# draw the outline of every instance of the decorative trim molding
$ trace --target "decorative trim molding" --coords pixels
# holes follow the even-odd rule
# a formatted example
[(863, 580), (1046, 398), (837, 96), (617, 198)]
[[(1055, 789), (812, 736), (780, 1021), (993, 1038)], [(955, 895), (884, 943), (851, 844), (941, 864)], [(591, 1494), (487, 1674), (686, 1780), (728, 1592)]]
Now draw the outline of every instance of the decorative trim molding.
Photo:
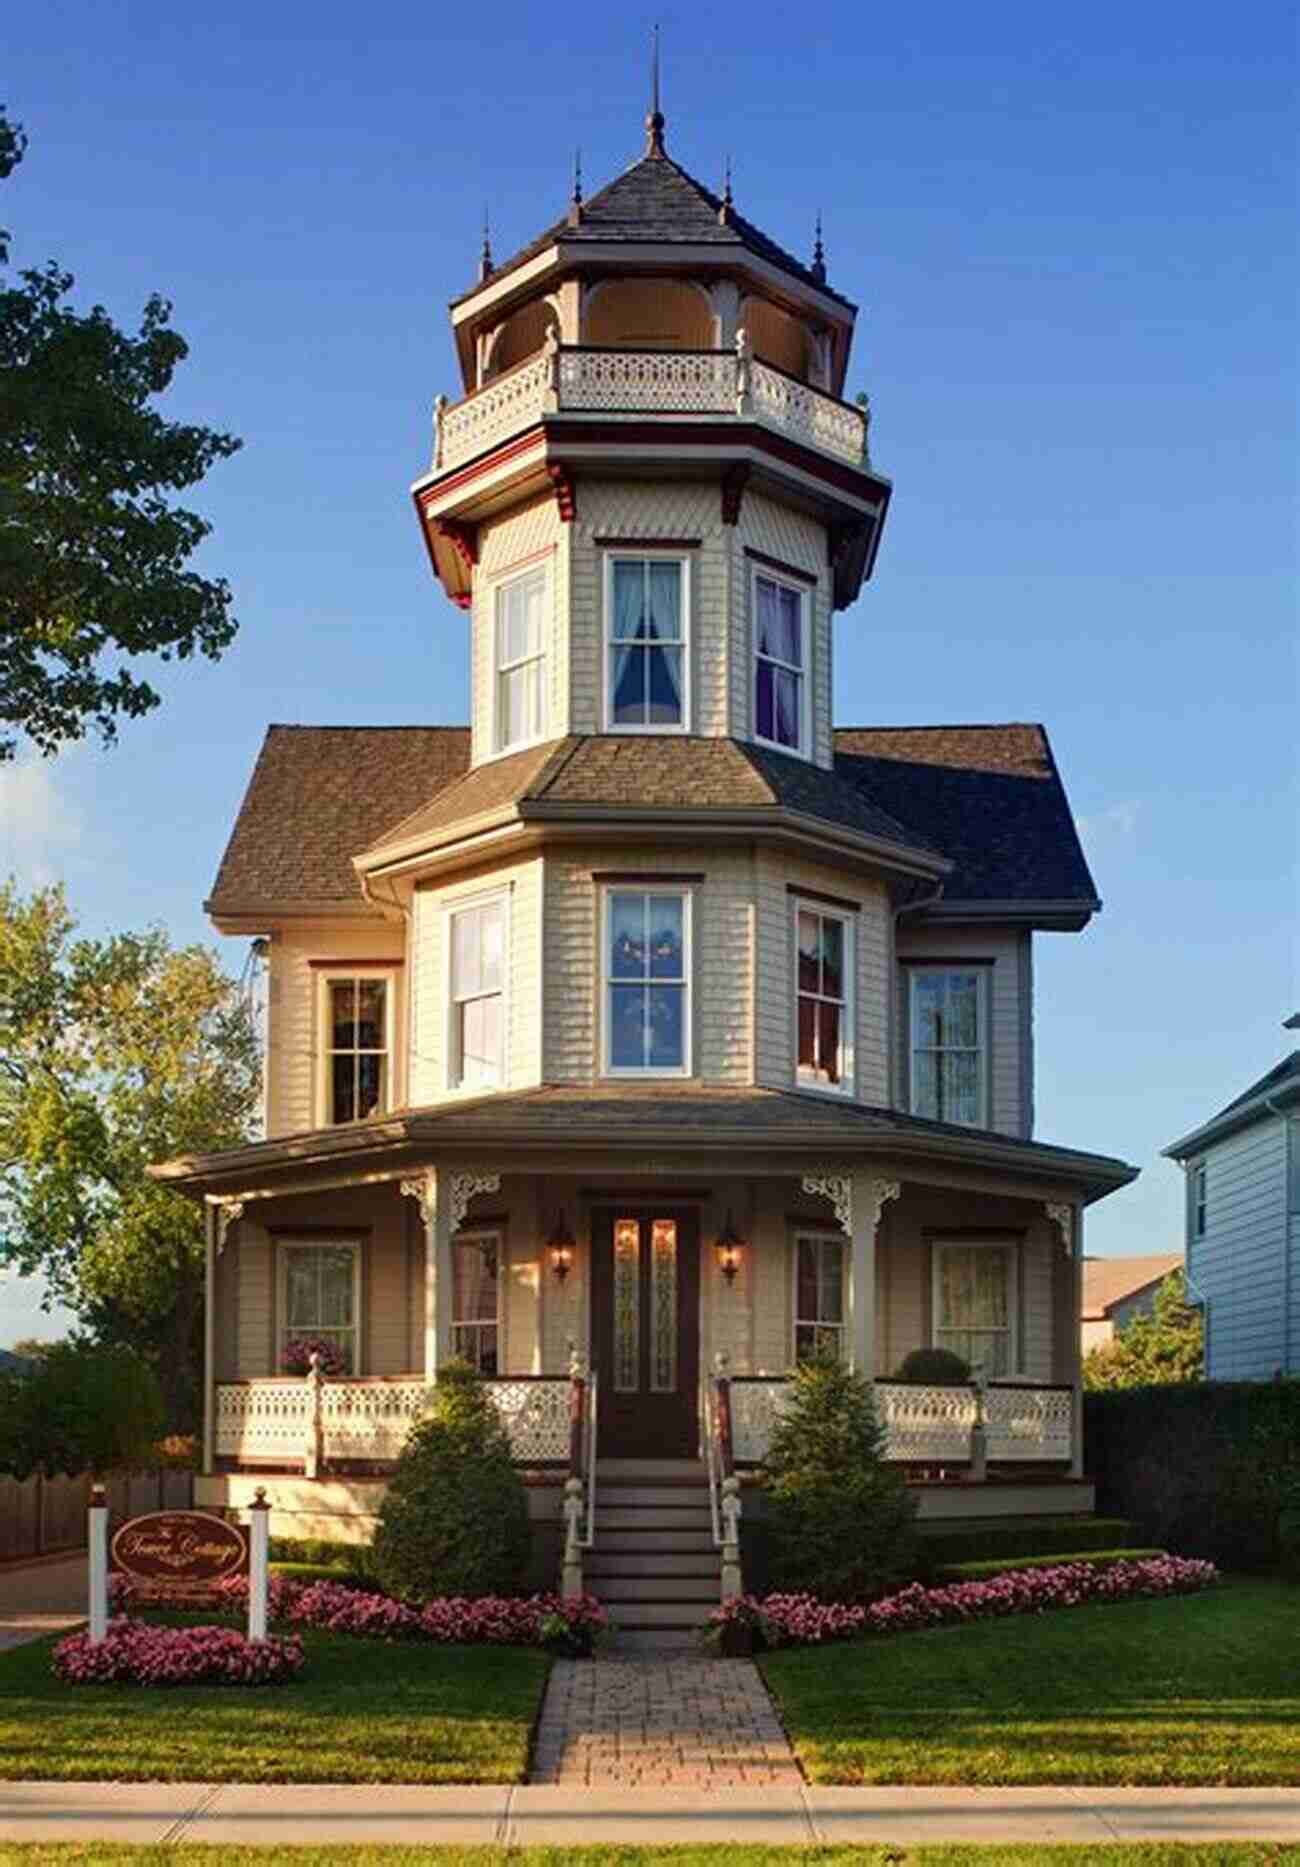
[(450, 518), (434, 519), (433, 526), (437, 534), (447, 540), (455, 550), (466, 570), (471, 572), (478, 562), (478, 526)]
[(899, 1198), (901, 1191), (901, 1184), (898, 1180), (872, 1179), (867, 1184), (868, 1213), (873, 1231), (878, 1228), (884, 1204), (888, 1201)]
[(546, 473), (554, 489), (559, 516), (563, 523), (571, 523), (576, 515), (576, 486), (568, 466), (560, 462), (547, 462)]
[(455, 1172), (450, 1175), (449, 1196), (450, 1232), (454, 1235), (464, 1222), (469, 1204), (479, 1193), (495, 1193), (500, 1191), (501, 1177), (499, 1173), (478, 1174), (471, 1172)]
[(1074, 1252), (1074, 1207), (1066, 1202), (1045, 1202), (1044, 1211), (1047, 1219), (1058, 1228), (1064, 1250), (1067, 1256), (1072, 1256)]
[(793, 883), (786, 883), (786, 891), (789, 896), (832, 907), (846, 912), (857, 913), (861, 912), (862, 902), (822, 892)]
[(243, 1199), (230, 1199), (216, 1202), (216, 1247), (218, 1256), (224, 1251), (229, 1227), (242, 1217), (245, 1209)]
[(596, 535), (592, 542), (596, 547), (610, 549), (695, 549), (702, 546), (701, 537), (612, 536)]
[(750, 463), (738, 462), (727, 468), (721, 479), (721, 516), (723, 524), (733, 527), (738, 524), (744, 492), (752, 473)]
[(826, 1197), (833, 1206), (837, 1223), (846, 1235), (852, 1236), (853, 1202), (851, 1176), (824, 1170), (818, 1173), (804, 1175), (801, 1183), (802, 1191), (810, 1195)]
[(744, 549), (745, 558), (811, 588), (816, 588), (819, 581), (817, 574), (747, 545)]
[(426, 1227), (432, 1223), (437, 1211), (437, 1173), (430, 1170), (409, 1178), (403, 1178), (398, 1185), (402, 1196), (413, 1198), (417, 1203), (422, 1221)]

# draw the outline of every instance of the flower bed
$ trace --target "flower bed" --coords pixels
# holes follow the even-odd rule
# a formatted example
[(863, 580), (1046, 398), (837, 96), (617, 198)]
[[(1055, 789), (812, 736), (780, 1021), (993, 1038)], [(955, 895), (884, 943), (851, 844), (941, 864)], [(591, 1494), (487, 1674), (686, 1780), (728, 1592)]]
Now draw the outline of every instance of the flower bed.
[(271, 1636), (255, 1644), (233, 1629), (214, 1626), (161, 1627), (123, 1617), (110, 1621), (104, 1641), (92, 1644), (87, 1630), (69, 1635), (55, 1646), (52, 1663), (55, 1676), (70, 1684), (119, 1683), (159, 1686), (210, 1684), (249, 1686), (278, 1684), (296, 1676), (306, 1659), (300, 1639)]
[[(590, 1594), (567, 1600), (553, 1593), (527, 1597), (438, 1597), (417, 1608), (379, 1593), (323, 1580), (305, 1584), (273, 1574), (269, 1582), (269, 1615), (275, 1621), (366, 1638), (389, 1640), (426, 1640), (438, 1643), (543, 1646), (566, 1652), (588, 1652), (607, 1630), (607, 1617), (599, 1601)], [(217, 1585), (216, 1593), (231, 1605), (247, 1602), (247, 1578), (230, 1576)]]
[(1037, 1612), (1089, 1603), (1181, 1595), (1213, 1586), (1219, 1578), (1215, 1564), (1200, 1560), (1161, 1556), (1145, 1560), (1117, 1562), (1105, 1569), (1081, 1562), (1006, 1572), (991, 1578), (931, 1588), (916, 1584), (869, 1605), (823, 1603), (808, 1595), (745, 1596), (729, 1602), (709, 1617), (705, 1639), (725, 1650), (735, 1650), (749, 1641), (757, 1648), (801, 1645), (911, 1631), (1002, 1616)]

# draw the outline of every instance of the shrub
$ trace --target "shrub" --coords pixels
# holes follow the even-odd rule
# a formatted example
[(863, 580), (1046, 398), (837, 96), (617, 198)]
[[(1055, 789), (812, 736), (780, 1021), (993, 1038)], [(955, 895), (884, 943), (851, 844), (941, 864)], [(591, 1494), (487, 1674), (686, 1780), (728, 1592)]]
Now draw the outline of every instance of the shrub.
[(463, 1364), (452, 1364), (441, 1374), (433, 1393), (430, 1415), (414, 1428), (401, 1454), (385, 1496), (367, 1566), (389, 1593), (420, 1602), (438, 1596), (508, 1595), (518, 1587), (528, 1558), (530, 1537), (526, 1493), (513, 1464), (508, 1439), (492, 1401), (478, 1377)]
[(894, 1377), (899, 1380), (942, 1386), (958, 1386), (970, 1384), (971, 1368), (961, 1356), (950, 1350), (940, 1347), (921, 1347), (908, 1352)]
[(1106, 1551), (1075, 1552), (1033, 1556), (1007, 1557), (945, 1565), (936, 1569), (933, 1579), (940, 1584), (971, 1580), (982, 1580), (1007, 1573), (1047, 1567), (1074, 1566), (1108, 1567), (1120, 1562), (1144, 1561), (1160, 1557), (1167, 1553), (1156, 1548), (1126, 1548)]
[[(1044, 1556), (1071, 1557), (1092, 1551), (1135, 1546), (1134, 1524), (1121, 1518), (1065, 1517), (1052, 1519), (998, 1522), (972, 1526), (940, 1527), (927, 1531), (920, 1540), (927, 1567), (999, 1558), (1026, 1558)], [(1022, 1566), (1017, 1562), (1007, 1561), (1003, 1567)]]
[(103, 1347), (69, 1342), (54, 1344), (28, 1374), (0, 1377), (0, 1469), (21, 1479), (38, 1470), (48, 1476), (104, 1471), (147, 1464), (165, 1423), (162, 1395), (154, 1372), (139, 1354), (124, 1345)]
[(869, 1383), (836, 1361), (822, 1358), (795, 1369), (789, 1400), (774, 1431), (763, 1474), (770, 1574), (779, 1589), (807, 1591), (824, 1599), (861, 1601), (878, 1596), (916, 1572), (915, 1505), (901, 1472), (882, 1463), (883, 1432), (877, 1421)]
[(124, 1618), (110, 1621), (104, 1641), (93, 1645), (86, 1630), (68, 1636), (55, 1647), (51, 1664), (56, 1677), (73, 1684), (122, 1683), (159, 1686), (207, 1684), (254, 1686), (280, 1683), (295, 1676), (304, 1666), (305, 1656), (299, 1639), (273, 1636), (255, 1644), (233, 1629), (214, 1626), (163, 1627)]

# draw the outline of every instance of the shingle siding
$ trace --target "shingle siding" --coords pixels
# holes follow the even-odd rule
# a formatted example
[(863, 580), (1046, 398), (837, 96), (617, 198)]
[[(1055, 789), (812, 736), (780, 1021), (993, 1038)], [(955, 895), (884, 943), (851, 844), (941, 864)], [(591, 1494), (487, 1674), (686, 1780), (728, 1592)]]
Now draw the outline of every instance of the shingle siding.
[(404, 932), (398, 924), (377, 920), (352, 927), (327, 924), (318, 928), (290, 929), (275, 936), (270, 949), (267, 1009), (267, 1131), (270, 1138), (311, 1129), (324, 1121), (323, 1074), (324, 1038), (318, 992), (322, 968), (311, 963), (326, 961), (343, 973), (359, 959), (382, 959), (394, 962), (394, 1003), (390, 1017), (393, 1038), (391, 1106), (405, 1099), (405, 985), (402, 967)]
[(476, 764), (495, 754), (492, 679), (497, 587), (513, 573), (543, 567), (548, 577), (545, 629), (547, 718), (541, 738), (561, 736), (564, 706), (567, 610), (564, 561), (557, 550), (563, 529), (553, 498), (547, 497), (521, 507), (482, 528), (473, 585), (471, 671), (472, 758)]
[[(1028, 960), (1029, 932), (1020, 929), (979, 926), (952, 931), (908, 926), (900, 922), (895, 944), (898, 960), (933, 959), (937, 965), (960, 964), (964, 956), (991, 960), (988, 1000), (991, 1096), (989, 1126), (995, 1131), (1028, 1139), (1032, 1134), (1032, 1011), (1026, 1007), (1022, 995), (1033, 980)], [(896, 968), (894, 1026), (898, 1034), (895, 1055), (895, 1105), (903, 1109), (909, 1107), (910, 1045), (907, 965), (901, 964)]]
[(1268, 1117), (1205, 1151), (1207, 1224), (1204, 1237), (1188, 1237), (1188, 1265), (1193, 1286), (1209, 1303), (1207, 1373), (1212, 1380), (1265, 1379), (1287, 1365), (1289, 1347), (1286, 1311), (1288, 1252), (1292, 1249), (1286, 1211), (1286, 1137), (1283, 1119)]
[(811, 693), (812, 757), (817, 764), (828, 769), (832, 762), (831, 700), (833, 691), (831, 582), (827, 556), (827, 536), (824, 524), (760, 494), (745, 493), (734, 537), (731, 637), (733, 670), (731, 686), (731, 731), (738, 736), (753, 736), (753, 631), (752, 596), (754, 561), (745, 555), (746, 546), (817, 579), (809, 591), (808, 611), (811, 623)]

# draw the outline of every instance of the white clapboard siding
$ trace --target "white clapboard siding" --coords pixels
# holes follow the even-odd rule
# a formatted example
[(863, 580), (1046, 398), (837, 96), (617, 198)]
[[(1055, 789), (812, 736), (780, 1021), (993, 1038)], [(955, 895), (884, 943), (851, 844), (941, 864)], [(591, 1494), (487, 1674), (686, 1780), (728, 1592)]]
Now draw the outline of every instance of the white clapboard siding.
[(1189, 1239), (1188, 1266), (1193, 1284), (1208, 1301), (1208, 1374), (1213, 1380), (1266, 1379), (1288, 1363), (1286, 1292), (1289, 1246), (1286, 1183), (1286, 1133), (1284, 1120), (1270, 1116), (1209, 1148), (1206, 1153), (1206, 1230), (1203, 1237)]

